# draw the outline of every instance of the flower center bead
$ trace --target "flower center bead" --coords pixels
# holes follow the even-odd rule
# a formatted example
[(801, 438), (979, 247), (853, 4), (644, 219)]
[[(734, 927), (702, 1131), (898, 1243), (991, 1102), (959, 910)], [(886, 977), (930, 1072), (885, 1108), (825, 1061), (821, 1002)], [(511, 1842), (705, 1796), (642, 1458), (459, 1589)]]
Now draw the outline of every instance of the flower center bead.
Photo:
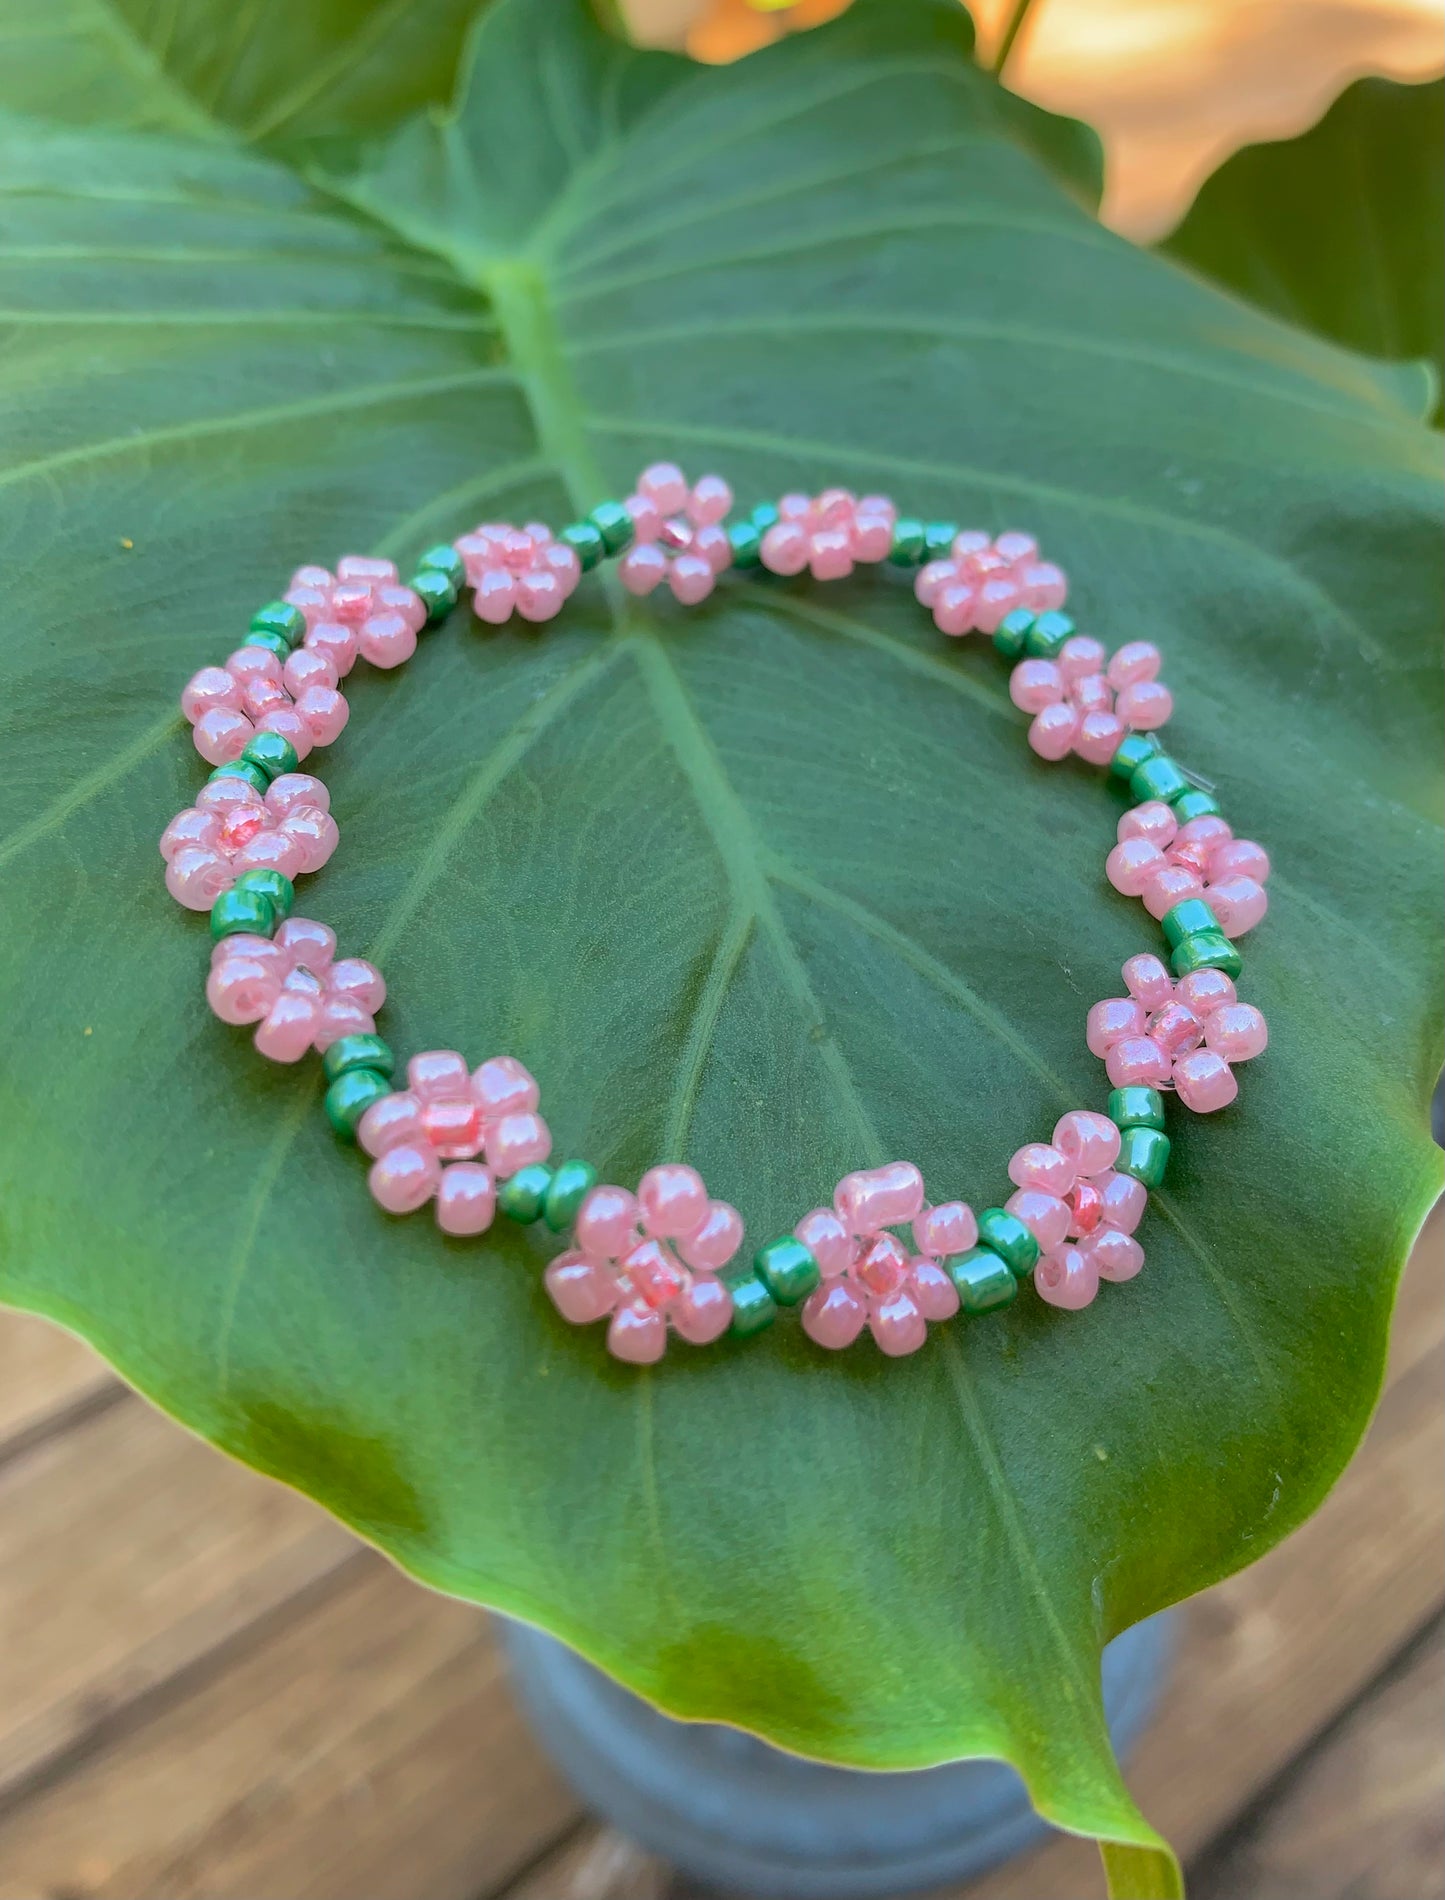
[(655, 1240), (646, 1240), (622, 1261), (621, 1274), (631, 1291), (653, 1310), (658, 1310), (669, 1304), (683, 1289), (685, 1282), (682, 1274), (663, 1247)]
[(856, 1270), (857, 1277), (875, 1296), (886, 1297), (894, 1293), (902, 1286), (907, 1274), (908, 1257), (900, 1242), (890, 1234), (883, 1234), (869, 1247)]
[(476, 1154), (482, 1143), (482, 1117), (480, 1108), (474, 1103), (459, 1099), (428, 1102), (423, 1106), (421, 1120), (426, 1139), (443, 1159), (466, 1159)]

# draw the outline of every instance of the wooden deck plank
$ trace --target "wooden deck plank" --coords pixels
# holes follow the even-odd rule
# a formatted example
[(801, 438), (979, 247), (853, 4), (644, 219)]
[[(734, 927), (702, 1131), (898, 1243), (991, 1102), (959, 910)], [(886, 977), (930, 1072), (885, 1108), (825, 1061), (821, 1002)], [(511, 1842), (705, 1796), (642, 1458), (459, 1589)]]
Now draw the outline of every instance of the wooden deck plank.
[(37, 1317), (15, 1311), (0, 1313), (0, 1462), (17, 1454), (51, 1429), (69, 1423), (122, 1393), (123, 1388), (101, 1360), (76, 1336)]

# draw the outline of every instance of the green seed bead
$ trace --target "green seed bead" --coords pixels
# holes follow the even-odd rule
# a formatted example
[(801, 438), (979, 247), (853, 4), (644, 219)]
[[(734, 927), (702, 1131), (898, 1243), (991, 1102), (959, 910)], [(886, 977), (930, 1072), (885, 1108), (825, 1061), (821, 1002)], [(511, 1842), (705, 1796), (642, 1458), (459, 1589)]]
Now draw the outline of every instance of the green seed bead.
[(1069, 616), (1055, 609), (1037, 614), (1025, 640), (1024, 651), (1030, 657), (1056, 659), (1064, 644), (1076, 631), (1075, 624)]
[(572, 1224), (588, 1194), (597, 1182), (597, 1171), (584, 1161), (573, 1160), (562, 1163), (556, 1170), (549, 1185), (542, 1209), (547, 1226), (554, 1232), (560, 1232)]
[(1213, 795), (1199, 788), (1192, 788), (1173, 800), (1172, 808), (1181, 825), (1195, 818), (1208, 815), (1221, 815), (1221, 806)]
[(733, 524), (727, 531), (732, 550), (733, 564), (740, 569), (756, 568), (761, 562), (761, 532), (754, 522), (745, 520)]
[(1131, 795), (1136, 803), (1158, 800), (1168, 803), (1190, 788), (1189, 782), (1180, 768), (1173, 759), (1161, 753), (1144, 761), (1133, 772), (1129, 781)]
[(781, 518), (780, 511), (773, 501), (764, 501), (757, 504), (752, 511), (750, 518), (752, 523), (758, 530), (760, 535), (766, 533), (769, 528), (778, 524)]
[(269, 630), (256, 630), (248, 633), (242, 642), (243, 646), (259, 647), (273, 654), (284, 662), (290, 655), (293, 650), (293, 644), (283, 634)]
[(424, 552), (417, 562), (418, 570), (439, 572), (447, 577), (459, 593), (466, 582), (465, 562), (455, 548), (448, 544), (437, 544)]
[(748, 1338), (766, 1329), (776, 1319), (777, 1307), (768, 1290), (758, 1278), (749, 1275), (729, 1283), (733, 1306), (729, 1329), (730, 1337)]
[(588, 518), (601, 535), (607, 554), (614, 555), (626, 549), (634, 539), (635, 527), (632, 518), (622, 503), (608, 500), (598, 504), (590, 513)]
[(922, 520), (900, 517), (895, 522), (889, 560), (894, 566), (911, 567), (921, 564), (924, 558), (926, 532)]
[(335, 1132), (344, 1138), (354, 1140), (359, 1121), (371, 1105), (392, 1091), (392, 1084), (388, 1077), (375, 1071), (362, 1068), (350, 1070), (331, 1081), (324, 1098), (325, 1111)]
[(977, 1223), (980, 1241), (1003, 1260), (1018, 1278), (1027, 1277), (1038, 1261), (1039, 1247), (1034, 1235), (1016, 1216), (1002, 1208), (989, 1208), (979, 1214)]
[(536, 1221), (542, 1214), (552, 1179), (552, 1170), (543, 1164), (537, 1163), (523, 1168), (497, 1188), (497, 1205), (500, 1211), (519, 1223), (528, 1224)]
[(1152, 734), (1143, 732), (1131, 732), (1122, 740), (1110, 763), (1110, 770), (1116, 776), (1129, 782), (1138, 767), (1162, 753), (1162, 745)]
[(1005, 1260), (987, 1247), (975, 1246), (963, 1254), (947, 1259), (943, 1263), (959, 1294), (962, 1310), (967, 1316), (977, 1316), (1009, 1304), (1016, 1297), (1019, 1281)]
[(1000, 624), (993, 637), (995, 648), (1008, 659), (1017, 659), (1023, 654), (1027, 638), (1034, 625), (1035, 615), (1027, 609), (1019, 608), (1008, 614)]
[(210, 773), (208, 783), (232, 777), (244, 779), (258, 794), (264, 794), (270, 783), (268, 775), (260, 768), (241, 759), (238, 759), (218, 766)]
[(1220, 931), (1190, 935), (1172, 950), (1170, 960), (1175, 977), (1182, 978), (1205, 968), (1218, 969), (1231, 978), (1237, 977), (1242, 969), (1242, 957), (1230, 940)]
[(409, 584), (422, 601), (426, 609), (428, 625), (433, 625), (446, 617), (456, 605), (460, 596), (460, 589), (447, 573), (439, 569), (423, 568), (413, 576)]
[(270, 902), (278, 923), (285, 920), (290, 914), (294, 904), (295, 892), (292, 880), (274, 868), (257, 868), (247, 870), (237, 877), (232, 889), (261, 894)]
[(959, 531), (957, 524), (944, 521), (934, 521), (924, 525), (924, 560), (944, 559), (949, 555), (953, 542)]
[(1164, 1179), (1171, 1146), (1168, 1136), (1160, 1130), (1151, 1127), (1137, 1126), (1122, 1131), (1120, 1155), (1114, 1164), (1116, 1171), (1135, 1177), (1149, 1189), (1159, 1188)]
[(1206, 901), (1200, 897), (1182, 900), (1168, 911), (1161, 920), (1165, 939), (1172, 950), (1190, 936), (1202, 934), (1221, 934), (1219, 921)]
[(1165, 1126), (1165, 1112), (1163, 1098), (1160, 1092), (1150, 1087), (1135, 1085), (1112, 1090), (1108, 1098), (1107, 1115), (1121, 1131), (1137, 1127), (1163, 1130)]
[(277, 633), (288, 642), (288, 648), (294, 648), (303, 640), (307, 629), (305, 616), (298, 607), (282, 601), (273, 601), (257, 611), (251, 618), (250, 629), (253, 633)]
[(569, 525), (562, 530), (559, 539), (576, 553), (583, 571), (588, 571), (599, 565), (606, 555), (607, 547), (600, 529), (591, 520), (583, 520)]
[(299, 764), (297, 753), (289, 741), (279, 734), (261, 731), (255, 734), (242, 750), (241, 759), (260, 768), (272, 780), (297, 771)]
[(210, 911), (210, 928), (213, 939), (217, 941), (234, 934), (246, 933), (272, 937), (278, 921), (270, 901), (260, 892), (243, 891), (233, 887), (217, 897)]
[(755, 1253), (753, 1272), (777, 1304), (792, 1306), (806, 1298), (821, 1282), (821, 1271), (812, 1253), (802, 1242), (789, 1234), (769, 1242)]
[(395, 1068), (395, 1055), (383, 1038), (371, 1033), (355, 1033), (340, 1038), (328, 1046), (323, 1055), (323, 1068), (328, 1079), (334, 1080), (354, 1070), (365, 1069), (387, 1077), (393, 1075)]

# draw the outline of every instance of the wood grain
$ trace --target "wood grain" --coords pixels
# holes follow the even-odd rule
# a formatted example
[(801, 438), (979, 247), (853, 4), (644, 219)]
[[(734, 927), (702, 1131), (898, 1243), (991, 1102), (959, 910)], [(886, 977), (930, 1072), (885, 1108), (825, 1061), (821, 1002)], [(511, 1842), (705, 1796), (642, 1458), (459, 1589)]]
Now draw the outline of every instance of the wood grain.
[(0, 1456), (3, 1463), (46, 1434), (122, 1396), (124, 1388), (88, 1347), (71, 1333), (31, 1315), (8, 1312), (0, 1316)]

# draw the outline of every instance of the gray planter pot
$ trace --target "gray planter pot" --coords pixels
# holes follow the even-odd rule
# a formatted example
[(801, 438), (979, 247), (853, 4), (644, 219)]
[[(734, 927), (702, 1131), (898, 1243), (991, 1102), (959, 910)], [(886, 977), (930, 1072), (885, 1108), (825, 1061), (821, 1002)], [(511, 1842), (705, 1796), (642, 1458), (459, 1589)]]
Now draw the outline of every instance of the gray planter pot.
[[(650, 1707), (557, 1641), (527, 1626), (510, 1623), (506, 1637), (513, 1679), (531, 1726), (584, 1802), (623, 1832), (702, 1883), (730, 1892), (779, 1900), (885, 1900), (922, 1888), (958, 1883), (1035, 1843), (1047, 1830), (1033, 1813), (1019, 1778), (1003, 1764), (974, 1760), (903, 1773), (868, 1773), (800, 1759), (727, 1727), (674, 1721)], [(1115, 1749), (1127, 1751), (1151, 1715), (1170, 1663), (1173, 1620), (1158, 1616), (1121, 1635), (1105, 1652), (1102, 1684)]]

